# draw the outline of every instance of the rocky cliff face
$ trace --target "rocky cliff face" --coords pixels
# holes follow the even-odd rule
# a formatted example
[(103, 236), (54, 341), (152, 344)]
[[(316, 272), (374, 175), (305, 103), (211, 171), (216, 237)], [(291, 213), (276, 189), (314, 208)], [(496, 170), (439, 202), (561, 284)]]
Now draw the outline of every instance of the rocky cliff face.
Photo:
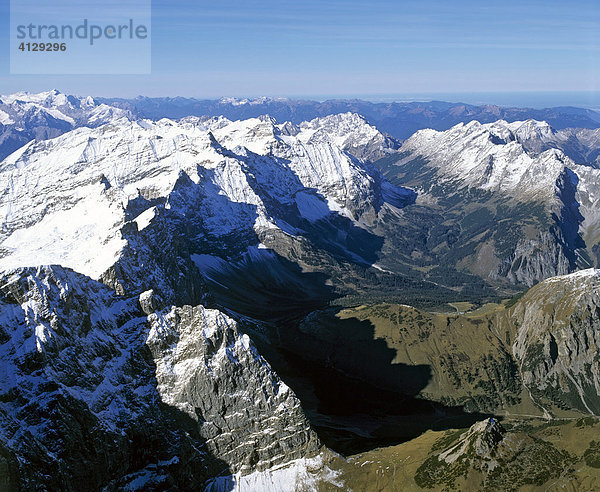
[(157, 388), (163, 402), (182, 411), (198, 423), (199, 433), (206, 441), (206, 450), (228, 463), (234, 472), (262, 471), (284, 462), (316, 454), (320, 445), (311, 429), (294, 394), (273, 372), (264, 359), (260, 356), (247, 335), (240, 334), (234, 321), (218, 311), (197, 307), (184, 306), (149, 315), (150, 330), (147, 341), (156, 365)]
[(560, 233), (555, 229), (551, 231), (540, 232), (536, 238), (519, 238), (512, 252), (502, 261), (497, 270), (492, 272), (491, 276), (497, 278), (506, 278), (512, 283), (532, 286), (541, 279), (549, 278), (554, 276), (567, 274), (577, 268), (569, 260), (567, 255), (572, 256), (572, 251), (566, 248)]
[(476, 121), (458, 125), (444, 132), (422, 129), (404, 143), (395, 166), (386, 164), (386, 176), (414, 187), (420, 192), (419, 202), (445, 211), (443, 223), (433, 229), (443, 227), (457, 229), (447, 255), (439, 259), (487, 278), (530, 286), (543, 279), (596, 265), (594, 249), (598, 239), (596, 235), (598, 195), (596, 191), (600, 183), (599, 171), (589, 166), (576, 164), (560, 150), (541, 145), (555, 133), (546, 123), (529, 120), (525, 122), (480, 124)]
[[(455, 486), (457, 481), (468, 477), (469, 473), (478, 472), (487, 475), (499, 466), (499, 462), (505, 457), (502, 448), (503, 441), (507, 433), (500, 423), (495, 418), (491, 418), (475, 423), (465, 432), (461, 434), (438, 454), (429, 457), (417, 471), (415, 478), (416, 483), (422, 487), (429, 488), (438, 485)], [(506, 443), (505, 447), (510, 447), (510, 444)]]
[(600, 388), (600, 359), (598, 355), (600, 345), (600, 272), (596, 270), (585, 270), (566, 276), (550, 279), (532, 288), (513, 309), (512, 318), (517, 327), (517, 337), (513, 346), (513, 353), (519, 364), (524, 384), (542, 407), (552, 405), (561, 408), (574, 408), (596, 415), (600, 413), (600, 401), (598, 396)]
[(162, 487), (197, 488), (214, 476), (265, 469), (300, 456), (316, 455), (319, 445), (293, 393), (280, 381), (246, 335), (239, 333), (236, 322), (222, 313), (199, 306), (170, 307), (147, 315), (141, 308), (152, 312), (150, 292), (137, 299), (119, 297), (101, 283), (58, 266), (23, 269), (3, 273), (0, 279), (0, 358), (2, 362), (0, 408), (2, 457), (10, 490), (43, 485), (51, 489), (72, 490)]

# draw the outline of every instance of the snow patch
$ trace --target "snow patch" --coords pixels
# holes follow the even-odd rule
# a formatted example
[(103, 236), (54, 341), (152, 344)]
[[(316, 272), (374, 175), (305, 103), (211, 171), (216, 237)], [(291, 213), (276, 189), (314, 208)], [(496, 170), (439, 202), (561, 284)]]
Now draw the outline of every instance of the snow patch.
[(230, 476), (217, 478), (210, 481), (204, 491), (209, 492), (289, 492), (295, 490), (317, 490), (319, 485), (325, 482), (333, 485), (337, 488), (343, 487), (343, 482), (339, 479), (340, 472), (333, 471), (325, 464), (323, 457), (320, 455), (314, 458), (302, 458), (268, 470), (244, 475), (240, 473)]
[(152, 220), (157, 214), (157, 207), (151, 207), (151, 208), (143, 212), (134, 219), (140, 231), (146, 228), (150, 224)]
[(9, 114), (4, 111), (0, 110), (0, 124), (7, 125), (12, 124), (15, 122), (14, 121), (10, 116)]
[(38, 222), (28, 227), (17, 229), (5, 239), (1, 246), (10, 252), (0, 259), (0, 269), (9, 269), (27, 266), (34, 266), (50, 264), (59, 264), (96, 279), (114, 264), (126, 243), (121, 237), (118, 229), (124, 220), (123, 210), (93, 195), (86, 199), (80, 200), (72, 208), (48, 215)]

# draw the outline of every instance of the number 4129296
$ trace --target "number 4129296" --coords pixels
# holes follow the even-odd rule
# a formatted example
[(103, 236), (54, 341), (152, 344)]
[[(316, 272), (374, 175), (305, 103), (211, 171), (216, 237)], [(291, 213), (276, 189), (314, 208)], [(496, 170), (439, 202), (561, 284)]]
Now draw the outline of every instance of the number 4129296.
[(47, 51), (66, 51), (67, 49), (66, 43), (31, 43), (22, 43), (17, 47), (21, 51), (38, 51), (42, 52)]

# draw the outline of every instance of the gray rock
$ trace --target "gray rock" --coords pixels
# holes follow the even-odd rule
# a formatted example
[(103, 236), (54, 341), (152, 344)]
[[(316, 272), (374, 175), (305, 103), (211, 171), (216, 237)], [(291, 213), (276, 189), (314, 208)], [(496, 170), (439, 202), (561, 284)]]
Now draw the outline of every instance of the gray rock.
[(61, 267), (53, 266), (17, 270), (0, 275), (0, 325), (2, 329), (0, 388), (0, 470), (5, 470), (6, 487), (29, 489), (42, 486), (52, 490), (119, 489), (144, 479), (147, 487), (197, 489), (214, 476), (267, 468), (298, 457), (316, 454), (320, 445), (303, 414), (298, 400), (257, 352), (248, 336), (240, 333), (235, 321), (219, 312), (199, 306), (169, 307), (148, 316), (138, 306), (151, 307), (153, 296), (148, 292), (140, 298), (121, 298), (103, 284)]

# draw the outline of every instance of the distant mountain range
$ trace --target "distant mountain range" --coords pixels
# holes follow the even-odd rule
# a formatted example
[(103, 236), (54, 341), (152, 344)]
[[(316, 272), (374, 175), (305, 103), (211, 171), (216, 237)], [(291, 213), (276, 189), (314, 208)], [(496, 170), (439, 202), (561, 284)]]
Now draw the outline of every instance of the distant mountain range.
[(421, 102), (377, 103), (360, 100), (343, 100), (315, 101), (265, 97), (254, 99), (223, 98), (216, 100), (203, 100), (179, 97), (150, 98), (141, 96), (133, 99), (77, 97), (54, 90), (36, 94), (22, 93), (0, 96), (0, 160), (33, 138), (41, 139), (54, 137), (79, 126), (98, 126), (115, 117), (158, 119), (164, 118), (178, 119), (190, 116), (207, 117), (222, 116), (234, 121), (268, 115), (278, 121), (297, 124), (320, 117), (348, 112), (360, 114), (381, 131), (399, 140), (405, 140), (418, 130), (428, 128), (444, 131), (459, 123), (467, 123), (474, 120), (487, 124), (501, 119), (509, 122), (529, 120), (546, 121), (556, 135), (545, 139), (540, 145), (559, 147), (577, 162), (594, 162), (599, 156), (589, 149), (600, 142), (600, 133), (593, 130), (600, 129), (600, 112), (576, 107), (558, 107), (542, 109), (504, 107), (489, 105), (482, 106), (435, 101)]
[(55, 137), (80, 126), (89, 126), (94, 127), (106, 123), (115, 118), (128, 116), (130, 112), (118, 108), (97, 102), (91, 97), (78, 97), (63, 94), (56, 90), (34, 94), (23, 92), (0, 96), (0, 160), (8, 155), (33, 139), (41, 140)]
[(281, 122), (287, 121), (298, 123), (333, 114), (350, 112), (362, 115), (380, 130), (398, 139), (404, 140), (420, 129), (429, 128), (437, 130), (446, 130), (459, 123), (476, 120), (482, 123), (489, 123), (501, 119), (509, 122), (532, 119), (546, 122), (556, 130), (568, 128), (580, 128), (593, 129), (600, 128), (600, 113), (592, 110), (574, 107), (558, 107), (542, 109), (507, 107), (488, 105), (481, 106), (459, 103), (451, 103), (438, 101), (424, 102), (409, 102), (377, 103), (360, 100), (328, 100), (323, 102), (275, 98), (240, 99), (234, 98), (224, 98), (217, 100), (205, 100), (177, 97), (155, 98), (139, 97), (134, 99), (96, 98), (99, 102), (129, 110), (149, 119), (171, 118), (176, 119), (190, 115), (201, 116), (223, 116), (229, 119), (245, 119), (267, 114)]

